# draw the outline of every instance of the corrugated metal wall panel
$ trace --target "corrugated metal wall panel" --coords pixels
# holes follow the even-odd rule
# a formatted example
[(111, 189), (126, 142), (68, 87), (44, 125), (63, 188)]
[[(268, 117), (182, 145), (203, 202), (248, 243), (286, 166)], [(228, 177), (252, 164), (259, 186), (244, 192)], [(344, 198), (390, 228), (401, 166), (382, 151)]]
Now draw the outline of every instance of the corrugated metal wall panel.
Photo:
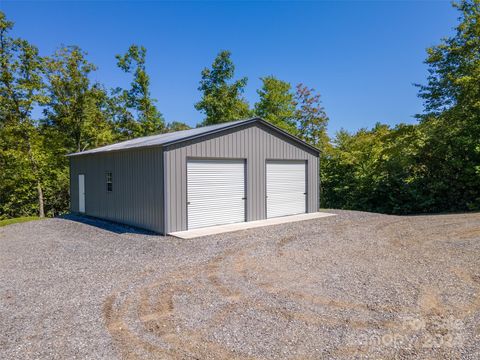
[[(85, 174), (85, 190), (86, 214), (103, 219), (124, 223), (162, 233), (164, 216), (163, 211), (163, 154), (161, 148), (153, 148), (149, 149), (139, 149), (100, 154), (70, 157), (71, 167), (71, 211), (78, 212), (78, 174)], [(106, 192), (106, 174), (109, 170), (113, 174), (113, 192)]]
[(172, 146), (166, 149), (165, 156), (165, 165), (167, 169), (165, 189), (166, 193), (166, 207), (172, 211), (167, 211), (166, 222), (166, 232), (178, 231), (187, 229), (186, 216), (186, 202), (184, 197), (186, 193), (187, 184), (186, 171), (186, 158), (203, 158), (208, 157), (219, 158), (246, 159), (247, 187), (247, 221), (257, 220), (266, 218), (265, 183), (266, 160), (302, 160), (307, 162), (307, 212), (318, 212), (318, 157), (312, 152), (307, 150), (288, 139), (277, 135), (277, 133), (263, 126), (254, 125), (233, 130), (228, 133), (217, 136), (208, 136), (201, 139)]

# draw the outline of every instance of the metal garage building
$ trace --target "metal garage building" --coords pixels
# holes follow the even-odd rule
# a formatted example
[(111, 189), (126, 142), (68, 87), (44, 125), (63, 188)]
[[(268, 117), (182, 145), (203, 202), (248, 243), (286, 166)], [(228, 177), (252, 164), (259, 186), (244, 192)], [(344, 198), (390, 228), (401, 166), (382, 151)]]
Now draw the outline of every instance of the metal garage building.
[(259, 118), (255, 118), (177, 132), (139, 138), (70, 155), (70, 177), (71, 211), (147, 229), (164, 234), (188, 229), (317, 211), (319, 206), (319, 153), (317, 149)]

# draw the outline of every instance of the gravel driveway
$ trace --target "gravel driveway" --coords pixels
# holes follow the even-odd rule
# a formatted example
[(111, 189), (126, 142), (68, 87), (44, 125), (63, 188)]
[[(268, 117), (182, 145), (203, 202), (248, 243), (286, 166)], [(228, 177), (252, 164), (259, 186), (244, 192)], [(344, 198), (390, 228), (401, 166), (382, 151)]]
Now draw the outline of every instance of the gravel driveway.
[(479, 359), (480, 352), (480, 214), (471, 214), (400, 217), (335, 210), (337, 216), (188, 240), (152, 235), (98, 221), (75, 219), (52, 219), (0, 227), (0, 358), (5, 359), (109, 359), (114, 358), (137, 359), (239, 359), (396, 358), (448, 358)]

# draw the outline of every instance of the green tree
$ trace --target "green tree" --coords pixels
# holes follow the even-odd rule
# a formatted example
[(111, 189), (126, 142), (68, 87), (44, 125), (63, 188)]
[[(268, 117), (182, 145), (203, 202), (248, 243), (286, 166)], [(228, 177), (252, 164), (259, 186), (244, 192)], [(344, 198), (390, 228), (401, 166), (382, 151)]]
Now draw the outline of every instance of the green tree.
[(167, 132), (172, 132), (186, 130), (190, 129), (192, 128), (188, 125), (182, 122), (176, 121), (174, 121), (167, 124)]
[(254, 111), (256, 115), (294, 135), (298, 135), (295, 120), (296, 110), (295, 108), (294, 95), (291, 90), (291, 85), (287, 82), (282, 81), (272, 76), (262, 77), (262, 88), (258, 90), (259, 100), (255, 105)]
[(322, 204), (329, 207), (401, 214), (421, 211), (423, 199), (418, 187), (417, 165), (418, 151), (421, 145), (421, 139), (418, 126), (401, 124), (392, 129), (388, 125), (378, 124), (371, 130), (361, 129), (353, 135), (343, 130), (337, 133), (333, 142), (333, 146), (322, 159), (322, 185), (324, 189), (322, 200)]
[(40, 217), (45, 216), (44, 199), (44, 182), (45, 156), (42, 146), (42, 138), (38, 131), (37, 123), (32, 117), (33, 110), (44, 102), (43, 59), (39, 56), (38, 49), (24, 40), (10, 37), (9, 32), (13, 28), (13, 23), (7, 20), (5, 14), (0, 11), (0, 167), (0, 217), (20, 214), (29, 215), (36, 211)]
[(326, 197), (324, 200), (330, 206), (351, 209), (359, 209), (372, 211), (372, 191), (375, 186), (374, 181), (376, 174), (376, 169), (383, 146), (380, 133), (383, 135), (388, 131), (388, 127), (379, 124), (371, 132), (363, 128), (354, 134), (351, 134), (343, 130), (338, 132), (334, 140), (335, 148), (335, 152), (328, 158), (322, 158), (321, 163), (323, 168), (321, 172), (322, 185), (325, 189), (322, 194)]
[(432, 117), (440, 115), (447, 111), (459, 106), (465, 106), (469, 111), (476, 110), (477, 115), (480, 107), (479, 101), (480, 93), (480, 0), (463, 0), (452, 5), (460, 11), (459, 21), (454, 36), (442, 39), (440, 44), (427, 49), (427, 57), (426, 62), (429, 74), (426, 85), (420, 85), (420, 97), (424, 100), (425, 112), (419, 117), (423, 120), (427, 120)]
[(68, 46), (60, 49), (46, 61), (49, 101), (44, 112), (46, 116), (43, 120), (44, 128), (52, 135), (63, 140), (56, 145), (62, 145), (62, 149), (56, 149), (62, 154), (82, 151), (86, 149), (100, 146), (110, 143), (114, 140), (114, 130), (113, 123), (108, 115), (107, 110), (108, 99), (106, 93), (99, 84), (91, 84), (90, 77), (92, 72), (97, 68), (85, 58), (85, 53), (79, 48), (75, 46)]
[(245, 87), (247, 83), (247, 78), (245, 77), (235, 81), (230, 81), (234, 78), (235, 67), (231, 58), (231, 53), (228, 51), (221, 51), (217, 56), (214, 61), (211, 69), (206, 68), (202, 71), (200, 85), (198, 89), (203, 93), (202, 98), (199, 102), (195, 104), (195, 108), (204, 113), (206, 117), (201, 125), (209, 125), (216, 124), (247, 117), (251, 114), (248, 104), (242, 96)]
[(480, 209), (480, 31), (480, 1), (471, 0), (453, 4), (460, 12), (459, 23), (453, 36), (443, 39), (440, 44), (428, 49), (426, 62), (429, 74), (425, 85), (420, 85), (419, 95), (425, 102), (424, 114), (418, 115), (421, 122), (417, 125), (399, 125), (392, 129), (379, 124), (370, 131), (363, 129), (352, 135), (344, 132), (339, 133), (334, 140), (334, 147), (327, 157), (322, 157), (322, 183), (325, 189), (323, 199), (326, 206), (392, 213), (413, 213), (476, 210)]
[(321, 156), (320, 167), (320, 195), (321, 203), (326, 204), (323, 200), (324, 196), (324, 192), (323, 179), (326, 175), (326, 171), (327, 161), (330, 155), (331, 147), (326, 131), (327, 124), (329, 119), (321, 103), (319, 94), (315, 94), (315, 90), (299, 83), (296, 87), (294, 102), (296, 108), (295, 113), (295, 117), (298, 134), (304, 141), (320, 149)]
[(480, 164), (480, 154), (477, 150), (480, 142), (480, 0), (464, 1), (454, 5), (460, 12), (459, 23), (453, 36), (443, 39), (439, 45), (429, 48), (426, 62), (429, 73), (426, 85), (420, 86), (420, 97), (425, 101), (425, 112), (419, 116), (422, 130), (426, 137), (421, 156), (424, 166), (421, 181), (424, 191), (430, 193), (430, 201), (425, 204), (425, 211), (434, 211), (480, 209), (480, 177), (476, 170)]
[(125, 55), (116, 55), (117, 63), (118, 67), (128, 74), (132, 74), (133, 78), (129, 90), (123, 90), (118, 88), (114, 90), (114, 94), (117, 95), (117, 100), (116, 109), (121, 108), (120, 120), (121, 129), (124, 130), (126, 137), (145, 136), (160, 133), (165, 131), (165, 125), (163, 117), (155, 105), (156, 100), (151, 97), (150, 90), (150, 78), (146, 71), (146, 50), (143, 46), (131, 45)]
[(298, 84), (296, 87), (295, 100), (296, 109), (295, 114), (295, 118), (297, 122), (298, 131), (302, 139), (308, 143), (321, 149), (325, 150), (328, 145), (329, 141), (326, 131), (327, 124), (329, 119), (321, 103), (320, 96), (319, 94), (315, 94), (315, 90), (307, 87), (302, 84)]

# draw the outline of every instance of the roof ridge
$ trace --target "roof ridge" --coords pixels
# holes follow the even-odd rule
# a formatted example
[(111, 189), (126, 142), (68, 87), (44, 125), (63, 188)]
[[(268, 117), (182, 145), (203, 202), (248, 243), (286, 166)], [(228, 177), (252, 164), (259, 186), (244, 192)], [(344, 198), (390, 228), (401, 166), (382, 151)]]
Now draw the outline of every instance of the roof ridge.
[[(83, 151), (67, 154), (67, 156), (73, 156), (96, 153), (113, 151), (122, 149), (122, 145), (139, 144), (139, 145), (150, 140), (163, 139), (172, 137), (172, 141), (181, 139), (182, 138), (175, 139), (175, 135), (187, 134), (200, 135), (207, 133), (212, 129), (220, 129), (244, 122), (255, 120), (260, 118), (253, 117), (255, 118), (249, 118), (231, 121), (222, 123), (203, 126), (182, 130), (139, 137), (122, 141)], [(124, 149), (144, 147), (145, 146), (132, 146), (131, 147), (127, 147)], [(163, 145), (163, 142), (159, 142), (161, 143), (148, 145), (148, 146)]]

